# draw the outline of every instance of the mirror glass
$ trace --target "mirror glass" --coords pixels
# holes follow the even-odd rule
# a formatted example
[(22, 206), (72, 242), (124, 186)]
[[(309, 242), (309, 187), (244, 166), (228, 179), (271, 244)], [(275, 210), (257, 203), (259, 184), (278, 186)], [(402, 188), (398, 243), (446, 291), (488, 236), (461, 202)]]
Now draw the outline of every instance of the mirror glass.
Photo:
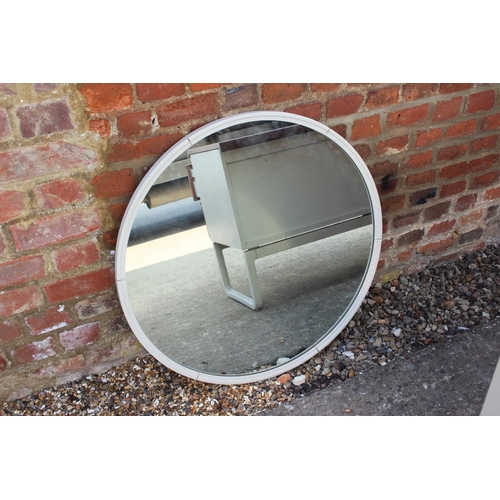
[(172, 368), (199, 379), (234, 383), (234, 377), (246, 381), (249, 375), (262, 379), (283, 372), (313, 356), (326, 340), (331, 341), (354, 315), (372, 278), (378, 254), (374, 210), (379, 205), (367, 183), (371, 181), (359, 167), (361, 160), (336, 134), (304, 125), (304, 119), (283, 120), (287, 113), (276, 113), (278, 119), (250, 120), (228, 126), (222, 119), (220, 128), (192, 143), (186, 140), (178, 155), (165, 162), (161, 158), (144, 179), (148, 184), (147, 192), (139, 189), (140, 197), (132, 200), (126, 215), (132, 219), (119, 240), (124, 241), (124, 276), (119, 291), (126, 316), (139, 339), (151, 353)]

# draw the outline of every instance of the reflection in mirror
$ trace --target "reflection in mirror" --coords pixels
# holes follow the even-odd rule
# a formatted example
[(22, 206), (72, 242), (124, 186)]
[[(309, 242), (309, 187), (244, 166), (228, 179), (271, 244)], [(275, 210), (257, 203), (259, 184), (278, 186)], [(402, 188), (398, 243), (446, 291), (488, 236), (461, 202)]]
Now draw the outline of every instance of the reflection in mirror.
[(311, 349), (343, 319), (365, 279), (372, 254), (374, 238), (371, 201), (364, 179), (352, 159), (336, 142), (315, 130), (282, 121), (261, 121), (240, 124), (220, 131), (189, 147), (160, 173), (135, 215), (126, 250), (125, 277), (128, 299), (135, 318), (150, 342), (168, 358), (196, 372), (218, 375), (242, 375), (269, 370)]

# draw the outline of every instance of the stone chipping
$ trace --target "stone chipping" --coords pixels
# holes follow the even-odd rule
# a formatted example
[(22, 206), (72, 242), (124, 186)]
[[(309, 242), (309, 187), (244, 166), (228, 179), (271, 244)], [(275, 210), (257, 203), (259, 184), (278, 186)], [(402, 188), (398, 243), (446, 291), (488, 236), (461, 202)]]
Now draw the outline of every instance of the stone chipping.
[(177, 416), (200, 415), (254, 415), (291, 401), (313, 390), (319, 390), (330, 384), (338, 384), (364, 371), (382, 368), (395, 359), (408, 357), (410, 353), (461, 334), (500, 315), (500, 245), (494, 244), (439, 266), (431, 266), (412, 274), (405, 274), (385, 283), (375, 283), (370, 289), (360, 308), (346, 327), (322, 352), (304, 364), (280, 376), (257, 383), (237, 385), (214, 385), (188, 379), (170, 370), (149, 355), (137, 358), (99, 374), (87, 376), (67, 384), (42, 390), (35, 394), (1, 404), (0, 415), (88, 415), (117, 416), (166, 415)]

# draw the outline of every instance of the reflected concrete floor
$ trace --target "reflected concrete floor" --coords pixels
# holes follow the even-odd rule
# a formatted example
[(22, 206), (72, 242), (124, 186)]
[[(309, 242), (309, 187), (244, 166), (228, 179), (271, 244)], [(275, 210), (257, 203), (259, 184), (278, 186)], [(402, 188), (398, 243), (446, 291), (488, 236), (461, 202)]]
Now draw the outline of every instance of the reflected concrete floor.
[[(148, 337), (166, 356), (194, 370), (218, 374), (240, 374), (276, 364), (277, 359), (283, 357), (291, 358), (316, 343), (339, 320), (358, 289), (365, 271), (371, 248), (372, 229), (371, 225), (257, 260), (256, 265), (263, 298), (263, 308), (256, 312), (227, 297), (223, 289), (213, 248), (205, 226), (197, 224), (192, 229), (188, 224), (149, 241), (139, 238), (143, 242), (129, 247), (127, 252), (126, 281), (130, 301), (138, 322)], [(234, 288), (248, 295), (249, 291), (241, 250), (227, 249), (225, 253), (229, 274)]]

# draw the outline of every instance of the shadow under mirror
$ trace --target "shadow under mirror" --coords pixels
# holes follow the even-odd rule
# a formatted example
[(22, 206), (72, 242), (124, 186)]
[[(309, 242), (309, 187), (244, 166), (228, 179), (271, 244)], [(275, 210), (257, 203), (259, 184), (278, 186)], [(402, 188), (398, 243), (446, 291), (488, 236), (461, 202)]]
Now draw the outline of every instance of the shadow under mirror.
[(349, 155), (329, 137), (303, 126), (279, 121), (258, 121), (235, 126), (211, 135), (184, 152), (161, 172), (136, 214), (129, 237), (125, 260), (125, 280), (130, 307), (142, 330), (154, 346), (170, 359), (192, 370), (215, 375), (242, 375), (265, 370), (287, 362), (317, 344), (345, 315), (364, 282), (372, 254), (374, 235), (370, 198), (362, 176)]

